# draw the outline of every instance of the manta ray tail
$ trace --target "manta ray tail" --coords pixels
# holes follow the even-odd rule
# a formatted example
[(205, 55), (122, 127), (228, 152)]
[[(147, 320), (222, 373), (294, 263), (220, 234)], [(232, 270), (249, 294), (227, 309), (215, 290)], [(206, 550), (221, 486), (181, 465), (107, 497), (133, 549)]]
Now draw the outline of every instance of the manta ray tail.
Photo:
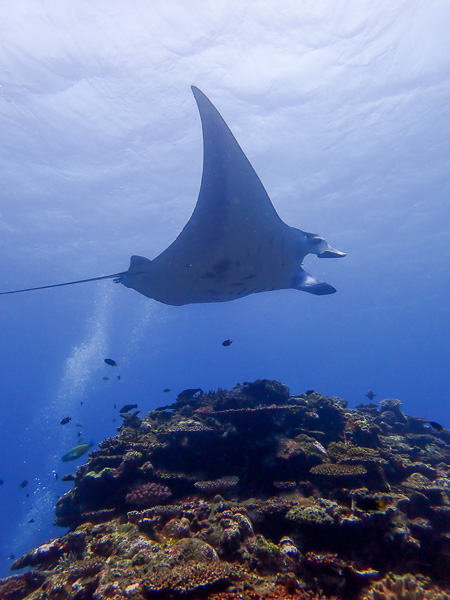
[(86, 279), (68, 282), (62, 283), (43, 286), (29, 288), (9, 291), (4, 292), (0, 292), (0, 295), (5, 295), (44, 289), (73, 285), (81, 283), (96, 281), (100, 280), (113, 278), (122, 276), (126, 273), (124, 272), (103, 276)]

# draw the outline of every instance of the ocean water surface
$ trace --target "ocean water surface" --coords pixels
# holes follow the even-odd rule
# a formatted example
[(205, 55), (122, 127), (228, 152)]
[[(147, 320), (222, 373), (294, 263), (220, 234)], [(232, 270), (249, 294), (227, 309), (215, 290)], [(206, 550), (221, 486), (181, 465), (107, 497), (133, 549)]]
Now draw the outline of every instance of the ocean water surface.
[[(52, 525), (56, 498), (71, 487), (60, 480), (85, 460), (63, 463), (60, 458), (81, 439), (96, 443), (114, 434), (121, 421), (117, 408), (136, 402), (142, 413), (172, 401), (183, 388), (215, 389), (261, 378), (281, 380), (296, 394), (309, 389), (346, 399), (352, 407), (364, 401), (369, 388), (382, 398), (400, 398), (404, 413), (423, 416), (450, 428), (448, 385), (449, 356), (450, 106), (450, 6), (445, 0), (317, 1), (206, 2), (97, 2), (58, 3), (48, 0), (23, 1), (10, 6), (0, 25), (1, 189), (0, 202), (0, 291), (43, 285), (125, 271), (132, 253), (154, 258), (176, 238), (195, 208), (202, 170), (202, 136), (200, 119), (189, 85), (197, 85), (219, 109), (260, 177), (280, 217), (290, 225), (321, 235), (348, 255), (340, 261), (318, 261), (314, 255), (306, 257), (305, 269), (337, 287), (337, 295), (318, 297), (292, 290), (257, 294), (230, 303), (166, 306), (110, 281), (0, 297), (1, 407), (0, 465), (0, 576), (8, 575), (11, 558), (63, 532)], [(111, 356), (119, 365), (111, 368), (102, 361)], [(230, 337), (232, 346), (221, 346)]]

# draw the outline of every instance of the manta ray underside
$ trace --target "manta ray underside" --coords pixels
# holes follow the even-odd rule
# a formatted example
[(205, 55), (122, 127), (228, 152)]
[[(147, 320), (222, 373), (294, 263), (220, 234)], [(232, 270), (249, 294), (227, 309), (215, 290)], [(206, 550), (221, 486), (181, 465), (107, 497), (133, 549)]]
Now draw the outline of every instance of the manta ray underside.
[(154, 260), (132, 255), (129, 269), (125, 272), (78, 281), (0, 293), (5, 294), (67, 285), (110, 278), (146, 296), (166, 304), (175, 305), (229, 301), (259, 292), (283, 289), (297, 289), (318, 295), (330, 294), (336, 291), (334, 287), (307, 274), (301, 267), (304, 257), (311, 253), (321, 258), (341, 257), (346, 255), (330, 247), (322, 237), (286, 225), (278, 216), (259, 178), (220, 114), (204, 94), (197, 87), (192, 87), (202, 120), (204, 151), (202, 180), (197, 204), (191, 217), (175, 241)]

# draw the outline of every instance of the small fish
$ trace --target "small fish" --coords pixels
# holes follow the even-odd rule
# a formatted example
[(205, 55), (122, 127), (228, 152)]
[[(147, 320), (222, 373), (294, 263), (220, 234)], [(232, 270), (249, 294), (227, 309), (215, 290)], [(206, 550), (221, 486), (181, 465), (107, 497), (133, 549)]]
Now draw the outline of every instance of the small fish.
[(92, 441), (88, 445), (87, 443), (83, 444), (79, 444), (73, 448), (60, 459), (64, 462), (66, 462), (78, 459), (80, 457), (84, 454), (94, 445)]
[(119, 366), (117, 365), (119, 364), (112, 359), (108, 358), (103, 361), (108, 365), (115, 367)]
[(116, 422), (117, 420), (118, 419), (114, 418), (113, 417), (112, 422)]
[(368, 400), (373, 400), (376, 395), (377, 394), (374, 394), (372, 390), (369, 389), (368, 393), (365, 396), (370, 399)]
[(83, 434), (81, 433), (83, 432), (79, 431), (77, 433), (77, 437), (80, 438), (81, 438)]
[(83, 423), (79, 422), (77, 422), (76, 425), (76, 427), (83, 427)]
[(62, 419), (60, 422), (61, 425), (64, 425), (70, 422), (73, 419), (69, 416), (67, 417)]
[(170, 388), (166, 388), (162, 391), (165, 393), (167, 393), (171, 391), (171, 389)]
[(112, 378), (108, 376), (104, 376), (103, 379), (105, 381), (107, 381), (111, 379)]
[(26, 496), (28, 499), (30, 497), (29, 493), (27, 493)]
[(35, 520), (36, 519), (32, 518), (27, 522), (31, 524), (35, 522)]
[(2, 479), (0, 479), (0, 485), (3, 485), (4, 484), (4, 480)]
[(83, 401), (80, 401), (80, 405), (83, 405)]
[(232, 344), (232, 340), (231, 339), (227, 339), (222, 342), (222, 345), (226, 347), (226, 346), (230, 346)]
[(118, 408), (117, 407), (116, 403), (114, 403), (114, 409)]
[(117, 375), (116, 378), (117, 380), (121, 380), (121, 375)]
[(54, 470), (53, 469), (52, 474), (54, 477), (55, 483), (57, 482), (59, 478), (58, 473)]
[(381, 499), (375, 498), (371, 498), (365, 497), (367, 498), (362, 498), (354, 499), (352, 503), (353, 510), (355, 507), (363, 511), (375, 511), (384, 509), (387, 505), (386, 501)]
[(128, 405), (124, 405), (120, 410), (119, 413), (126, 413), (135, 408), (137, 408), (137, 404), (126, 404)]
[(322, 454), (327, 455), (327, 452), (325, 448), (320, 442), (316, 440), (312, 445)]
[(28, 485), (28, 481), (27, 480), (23, 480), (19, 485), (19, 486), (22, 490), (24, 488)]
[(446, 431), (445, 430), (445, 428), (441, 425), (438, 423), (434, 421), (428, 421), (429, 425), (434, 429), (440, 432)]
[(189, 388), (184, 390), (178, 394), (177, 399), (177, 400), (181, 400), (183, 401), (188, 400), (192, 398), (199, 392), (203, 392), (202, 388), (197, 388), (193, 389)]
[(15, 555), (14, 554), (10, 554), (8, 557), (8, 560), (13, 560), (15, 559)]

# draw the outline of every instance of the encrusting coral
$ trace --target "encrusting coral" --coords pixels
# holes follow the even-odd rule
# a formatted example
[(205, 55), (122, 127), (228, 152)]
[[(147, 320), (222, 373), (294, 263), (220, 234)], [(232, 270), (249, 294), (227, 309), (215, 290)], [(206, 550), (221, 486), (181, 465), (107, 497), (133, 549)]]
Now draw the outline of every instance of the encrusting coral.
[(400, 576), (392, 574), (388, 574), (385, 578), (380, 581), (373, 584), (364, 596), (362, 600), (450, 600), (450, 594), (432, 585), (430, 579), (423, 577), (417, 578), (410, 574)]
[(174, 404), (150, 412), (144, 419), (134, 413), (124, 421), (115, 437), (104, 440), (72, 477), (64, 478), (74, 486), (57, 501), (55, 523), (71, 531), (29, 552), (14, 562), (12, 569), (31, 568), (28, 572), (0, 580), (0, 598), (37, 600), (168, 599), (252, 600), (290, 597), (311, 600), (333, 597), (348, 600), (449, 600), (450, 570), (450, 432), (427, 429), (426, 420), (402, 414), (400, 400), (388, 400), (351, 409), (341, 399), (324, 397), (313, 391), (291, 397), (287, 386), (275, 381), (261, 380), (240, 385), (231, 390), (179, 396)]

